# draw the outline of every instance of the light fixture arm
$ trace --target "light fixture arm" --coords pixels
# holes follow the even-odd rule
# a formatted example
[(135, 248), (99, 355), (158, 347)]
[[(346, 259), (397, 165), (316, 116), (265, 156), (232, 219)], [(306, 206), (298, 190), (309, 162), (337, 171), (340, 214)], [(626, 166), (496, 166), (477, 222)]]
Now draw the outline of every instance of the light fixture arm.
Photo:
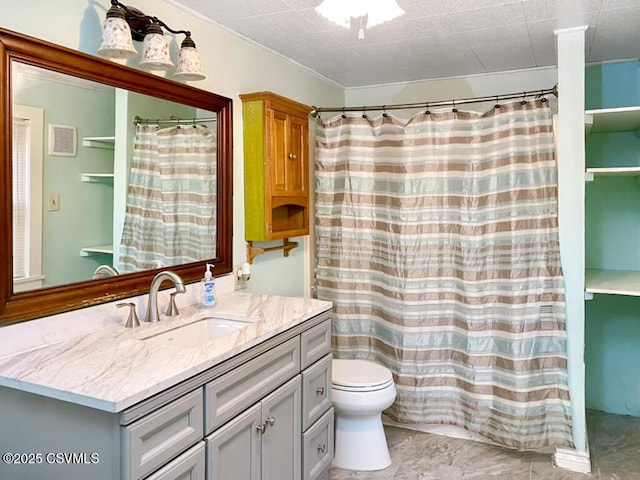
[(132, 38), (137, 41), (142, 41), (146, 33), (146, 29), (149, 24), (156, 24), (168, 31), (174, 34), (182, 34), (189, 38), (191, 37), (191, 32), (184, 30), (174, 30), (164, 22), (157, 17), (144, 14), (143, 12), (133, 7), (126, 6), (117, 0), (111, 0), (111, 6), (121, 8), (125, 13), (125, 21), (129, 24), (132, 34)]

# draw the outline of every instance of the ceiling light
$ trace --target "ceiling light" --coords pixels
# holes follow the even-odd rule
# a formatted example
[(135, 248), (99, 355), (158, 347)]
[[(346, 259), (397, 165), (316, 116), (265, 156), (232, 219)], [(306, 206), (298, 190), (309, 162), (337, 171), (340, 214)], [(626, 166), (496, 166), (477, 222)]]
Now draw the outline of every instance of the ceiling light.
[(112, 58), (132, 58), (138, 55), (132, 40), (143, 41), (141, 67), (156, 70), (166, 70), (175, 66), (171, 59), (167, 42), (164, 36), (163, 29), (175, 34), (184, 34), (185, 38), (181, 45), (178, 60), (178, 67), (173, 77), (185, 80), (200, 80), (206, 78), (202, 72), (200, 57), (191, 38), (191, 32), (184, 30), (174, 30), (161, 20), (156, 17), (146, 15), (135, 8), (124, 5), (116, 0), (111, 0), (111, 7), (107, 12), (106, 19), (103, 25), (102, 43), (98, 50), (98, 54)]
[(396, 0), (323, 0), (323, 2), (315, 8), (318, 13), (338, 25), (346, 28), (350, 28), (352, 19), (360, 20), (359, 39), (364, 38), (364, 28), (369, 28), (391, 20), (403, 14), (404, 10), (397, 4)]

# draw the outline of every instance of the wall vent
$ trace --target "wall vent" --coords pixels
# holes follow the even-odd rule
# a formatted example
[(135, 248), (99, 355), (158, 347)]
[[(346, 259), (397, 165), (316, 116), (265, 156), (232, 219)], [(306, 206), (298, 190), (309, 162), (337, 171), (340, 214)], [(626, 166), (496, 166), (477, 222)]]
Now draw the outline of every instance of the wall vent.
[(77, 140), (77, 136), (76, 127), (67, 125), (55, 124), (49, 123), (48, 154), (54, 156), (76, 156)]

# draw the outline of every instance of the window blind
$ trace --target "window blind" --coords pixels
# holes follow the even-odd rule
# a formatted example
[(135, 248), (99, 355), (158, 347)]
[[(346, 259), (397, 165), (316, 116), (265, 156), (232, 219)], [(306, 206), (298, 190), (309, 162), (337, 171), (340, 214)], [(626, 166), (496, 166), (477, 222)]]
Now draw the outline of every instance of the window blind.
[(29, 207), (29, 161), (30, 127), (29, 120), (13, 118), (12, 158), (13, 180), (12, 186), (13, 198), (13, 278), (17, 279), (27, 277), (29, 270), (28, 257), (29, 221), (28, 217)]

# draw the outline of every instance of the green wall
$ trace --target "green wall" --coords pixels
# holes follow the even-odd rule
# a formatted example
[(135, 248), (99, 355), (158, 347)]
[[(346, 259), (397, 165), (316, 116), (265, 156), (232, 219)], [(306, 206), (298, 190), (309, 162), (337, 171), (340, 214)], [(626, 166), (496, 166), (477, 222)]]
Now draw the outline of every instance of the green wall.
[[(612, 413), (640, 416), (640, 297), (595, 294), (593, 299), (585, 302), (585, 335), (586, 407)], [(586, 183), (586, 268), (602, 268), (618, 270), (640, 270), (640, 185), (637, 177), (607, 178)], [(640, 105), (640, 62), (621, 62), (587, 67), (585, 79), (586, 109), (622, 107)], [(636, 132), (590, 134), (586, 140), (586, 167), (623, 166), (640, 166), (640, 138)]]

